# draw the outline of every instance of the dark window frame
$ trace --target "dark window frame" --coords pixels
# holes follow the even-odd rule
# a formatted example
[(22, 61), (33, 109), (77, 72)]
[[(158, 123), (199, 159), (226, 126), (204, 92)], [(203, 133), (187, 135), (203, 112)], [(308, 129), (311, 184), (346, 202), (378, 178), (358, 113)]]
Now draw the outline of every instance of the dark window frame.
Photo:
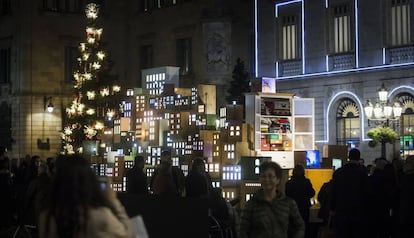
[(184, 38), (180, 38), (176, 40), (176, 63), (177, 67), (180, 67), (179, 72), (180, 75), (189, 75), (191, 74), (193, 70), (192, 59), (193, 59), (192, 54), (192, 39), (191, 37), (188, 37)]

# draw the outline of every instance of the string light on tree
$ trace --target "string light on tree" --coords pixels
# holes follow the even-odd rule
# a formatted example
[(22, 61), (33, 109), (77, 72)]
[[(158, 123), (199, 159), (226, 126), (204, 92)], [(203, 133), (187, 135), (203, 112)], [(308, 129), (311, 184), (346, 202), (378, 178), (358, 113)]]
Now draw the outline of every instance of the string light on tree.
[(109, 65), (106, 59), (107, 57), (105, 52), (101, 47), (101, 41), (103, 29), (97, 26), (97, 22), (99, 14), (99, 6), (95, 3), (86, 4), (85, 13), (87, 21), (87, 25), (85, 30), (86, 36), (85, 42), (80, 43), (78, 48), (79, 52), (79, 56), (77, 59), (78, 65), (77, 69), (74, 73), (73, 95), (73, 99), (71, 103), (66, 109), (65, 125), (62, 132), (63, 148), (63, 153), (83, 153), (82, 143), (86, 140), (100, 141), (103, 133), (106, 128), (111, 125), (108, 121), (120, 116), (122, 109), (122, 105), (119, 98), (121, 89), (113, 75), (109, 75)]

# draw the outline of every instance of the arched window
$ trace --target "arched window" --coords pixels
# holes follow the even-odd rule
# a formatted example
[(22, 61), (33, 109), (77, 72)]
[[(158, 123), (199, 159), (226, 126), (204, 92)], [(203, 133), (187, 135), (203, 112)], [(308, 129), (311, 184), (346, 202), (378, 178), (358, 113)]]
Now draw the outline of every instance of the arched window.
[(360, 117), (359, 119), (360, 114), (357, 105), (353, 100), (349, 98), (344, 98), (340, 103), (337, 109), (336, 119), (337, 119), (336, 126), (337, 124), (337, 145), (346, 145), (350, 148), (358, 148), (360, 141)]
[(396, 99), (400, 104), (402, 108), (402, 112), (400, 120), (400, 128), (399, 128), (401, 151), (403, 155), (414, 154), (414, 147), (413, 143), (414, 135), (414, 96), (408, 93), (402, 93), (397, 95)]

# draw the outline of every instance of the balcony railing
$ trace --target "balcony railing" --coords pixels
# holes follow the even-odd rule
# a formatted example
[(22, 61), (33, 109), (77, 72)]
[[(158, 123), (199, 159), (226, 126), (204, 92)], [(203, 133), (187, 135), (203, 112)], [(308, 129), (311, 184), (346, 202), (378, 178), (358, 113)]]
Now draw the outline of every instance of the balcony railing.
[(330, 71), (342, 70), (355, 68), (355, 55), (352, 53), (348, 53), (344, 54), (340, 54), (330, 55), (329, 58), (329, 63), (330, 61), (329, 67)]
[(402, 47), (398, 47), (392, 48), (387, 49), (388, 57), (388, 62), (391, 64), (397, 64), (402, 63), (413, 62), (414, 60), (414, 46), (406, 46)]
[(302, 61), (300, 60), (291, 60), (289, 61), (280, 62), (279, 65), (279, 76), (283, 77), (287, 76), (291, 76), (298, 75), (302, 74)]

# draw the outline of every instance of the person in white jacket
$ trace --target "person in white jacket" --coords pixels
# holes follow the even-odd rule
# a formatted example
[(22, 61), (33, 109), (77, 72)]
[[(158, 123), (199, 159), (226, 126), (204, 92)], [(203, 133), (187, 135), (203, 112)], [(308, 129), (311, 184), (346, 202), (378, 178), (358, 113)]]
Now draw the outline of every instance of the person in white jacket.
[(91, 169), (89, 162), (85, 159), (78, 155), (61, 156), (56, 163), (56, 174), (52, 181), (47, 198), (42, 207), (39, 217), (39, 222), (38, 226), (40, 238), (49, 237), (65, 238), (84, 237), (92, 238), (97, 237), (128, 238), (133, 237), (133, 229), (129, 218), (126, 213), (124, 208), (118, 200), (114, 191), (109, 186), (109, 182), (104, 189), (99, 182), (97, 177)]

